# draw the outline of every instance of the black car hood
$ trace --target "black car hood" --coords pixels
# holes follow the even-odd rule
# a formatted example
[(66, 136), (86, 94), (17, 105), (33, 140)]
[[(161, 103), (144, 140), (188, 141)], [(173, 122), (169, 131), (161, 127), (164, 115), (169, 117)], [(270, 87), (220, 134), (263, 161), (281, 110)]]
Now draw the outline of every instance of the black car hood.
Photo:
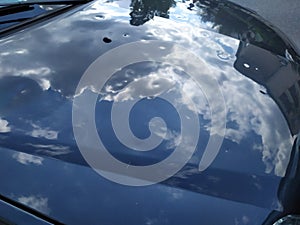
[[(262, 224), (273, 211), (285, 212), (288, 186), (284, 185), (296, 175), (289, 172), (297, 159), (293, 147), (299, 128), (299, 68), (291, 47), (284, 38), (262, 23), (244, 33), (239, 23), (218, 24), (210, 13), (220, 11), (239, 12), (253, 19), (254, 15), (242, 9), (224, 4), (211, 5), (166, 1), (163, 5), (145, 4), (139, 7), (135, 1), (97, 1), (51, 19), (34, 25), (0, 40), (0, 114), (1, 178), (0, 193), (38, 210), (66, 224)], [(208, 106), (217, 96), (216, 90), (203, 87), (208, 93), (201, 95), (186, 74), (173, 66), (171, 60), (167, 63), (148, 61), (135, 63), (118, 69), (102, 90), (95, 90), (98, 95), (95, 120), (100, 127), (98, 132), (105, 146), (112, 151), (114, 157), (130, 165), (141, 166), (153, 164), (169, 156), (181, 130), (178, 126), (179, 117), (176, 107), (190, 108), (187, 99), (193, 99), (196, 103), (196, 113), (200, 121), (200, 133), (195, 152), (186, 165), (173, 176), (157, 184), (139, 187), (126, 186), (112, 182), (99, 175), (89, 167), (79, 150), (74, 136), (72, 120), (72, 109), (78, 93), (76, 89), (87, 68), (99, 57), (117, 47), (132, 43), (146, 43), (151, 41), (171, 42), (181, 46), (196, 55), (202, 63), (199, 72), (209, 71), (209, 75), (217, 81), (225, 103), (225, 117), (216, 111), (213, 120)], [(150, 135), (148, 124), (152, 117), (162, 117), (169, 128), (163, 144), (159, 145), (155, 151), (139, 152), (128, 149), (118, 140), (111, 122), (110, 113), (114, 103), (126, 101), (136, 97), (139, 101), (130, 113), (129, 122), (133, 133), (142, 140)], [(216, 156), (204, 171), (199, 171), (198, 166), (212, 134), (223, 135), (224, 139)], [(148, 83), (141, 83), (133, 89), (126, 88), (127, 84), (149, 76), (165, 88), (169, 88), (176, 104), (172, 106), (156, 96), (161, 93)], [(185, 68), (193, 65), (189, 59), (182, 55), (180, 65)], [(138, 54), (139, 48), (128, 52), (128, 56)], [(85, 148), (93, 148), (95, 143), (87, 142)], [(224, 122), (226, 127), (224, 134), (219, 134)], [(143, 94), (147, 91), (153, 96), (147, 99)], [(187, 140), (184, 147), (189, 149), (191, 141)], [(267, 33), (275, 43), (266, 41)], [(269, 33), (258, 32), (265, 26)], [(109, 58), (108, 63), (115, 64), (114, 58)], [(125, 116), (120, 112), (118, 122)], [(89, 87), (87, 91), (93, 92), (95, 87)]]

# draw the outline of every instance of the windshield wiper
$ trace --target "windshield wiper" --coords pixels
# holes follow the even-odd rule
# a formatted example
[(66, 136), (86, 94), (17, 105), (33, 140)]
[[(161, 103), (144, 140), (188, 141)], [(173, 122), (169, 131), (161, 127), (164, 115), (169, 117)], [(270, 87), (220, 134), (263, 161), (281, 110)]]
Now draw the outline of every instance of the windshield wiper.
[(87, 3), (93, 0), (43, 0), (36, 1), (32, 0), (34, 1), (22, 1), (11, 3), (7, 3), (1, 4), (0, 2), (0, 13), (2, 8), (3, 9), (7, 7), (20, 6), (28, 6), (36, 4), (41, 5), (68, 5), (72, 4), (73, 5), (78, 4), (82, 4)]
[(17, 13), (19, 13), (27, 11), (32, 10), (34, 5), (74, 5), (87, 3), (91, 1), (92, 0), (43, 0), (39, 1), (30, 1), (18, 2), (10, 4), (0, 4), (0, 17)]
[(88, 2), (92, 0), (45, 0), (43, 1), (30, 1), (18, 2), (10, 4), (0, 4), (0, 17), (17, 13), (19, 13), (27, 11), (32, 10), (34, 5), (72, 5), (83, 4)]
[[(11, 4), (0, 4), (0, 36), (9, 32), (18, 30), (20, 28), (33, 23), (42, 19), (46, 19), (53, 16), (57, 15), (73, 7), (87, 3), (92, 0), (39, 0), (37, 1), (29, 1), (19, 2)], [(57, 7), (46, 8), (42, 6), (47, 6), (45, 5), (51, 6), (55, 6)]]

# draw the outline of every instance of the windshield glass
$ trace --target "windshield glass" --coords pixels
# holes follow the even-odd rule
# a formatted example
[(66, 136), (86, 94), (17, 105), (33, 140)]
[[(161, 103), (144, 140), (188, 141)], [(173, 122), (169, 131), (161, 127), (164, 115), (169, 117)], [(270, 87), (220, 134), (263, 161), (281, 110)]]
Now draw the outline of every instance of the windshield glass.
[[(59, 5), (47, 7), (37, 4), (27, 5), (20, 4), (19, 5), (17, 1), (14, 3), (4, 4), (2, 6), (0, 9), (1, 10), (0, 15), (1, 13), (0, 20), (0, 32), (12, 27), (30, 20), (31, 19), (56, 9), (62, 6), (63, 5)], [(25, 2), (28, 3), (28, 1)]]
[(0, 4), (2, 5), (11, 4), (24, 2), (28, 2), (25, 0), (2, 0)]
[(83, 4), (88, 2), (88, 0), (5, 0), (0, 2), (0, 36), (7, 33), (16, 31), (18, 29), (26, 25), (31, 24), (39, 20), (43, 17), (51, 16), (51, 13), (58, 12), (58, 10), (64, 10), (66, 6), (71, 7), (78, 4)]

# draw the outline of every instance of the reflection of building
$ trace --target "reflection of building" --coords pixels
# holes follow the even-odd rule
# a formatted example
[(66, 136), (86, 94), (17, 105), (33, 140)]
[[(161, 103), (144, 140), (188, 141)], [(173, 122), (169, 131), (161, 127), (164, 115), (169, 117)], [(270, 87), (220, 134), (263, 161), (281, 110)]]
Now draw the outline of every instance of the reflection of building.
[(239, 48), (236, 54), (237, 58), (235, 62), (234, 67), (241, 73), (266, 87), (270, 95), (277, 103), (286, 118), (292, 134), (298, 133), (300, 126), (300, 78), (298, 70), (299, 66), (290, 62), (286, 59), (276, 55), (268, 51), (250, 44), (240, 42)]

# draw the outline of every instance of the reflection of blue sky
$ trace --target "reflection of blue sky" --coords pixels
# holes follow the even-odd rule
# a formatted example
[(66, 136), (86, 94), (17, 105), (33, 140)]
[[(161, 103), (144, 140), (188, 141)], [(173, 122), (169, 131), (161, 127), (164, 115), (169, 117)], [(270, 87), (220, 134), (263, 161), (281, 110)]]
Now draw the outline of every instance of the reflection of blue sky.
[[(237, 50), (239, 42), (235, 40), (198, 28), (196, 21), (183, 20), (178, 23), (158, 17), (148, 22), (142, 27), (132, 28), (123, 18), (128, 17), (128, 9), (124, 6), (116, 11), (119, 1), (109, 3), (97, 4), (69, 18), (63, 18), (53, 26), (48, 24), (40, 28), (33, 28), (29, 33), (24, 33), (21, 39), (12, 42), (12, 37), (1, 41), (2, 54), (0, 64), (0, 77), (18, 77), (18, 79), (11, 86), (17, 85), (23, 79), (28, 86), (18, 89), (6, 90), (5, 95), (12, 97), (11, 106), (14, 102), (19, 106), (17, 115), (16, 107), (4, 113), (5, 120), (1, 120), (1, 130), (10, 131), (11, 127), (22, 133), (26, 129), (26, 133), (34, 138), (44, 138), (49, 140), (62, 139), (69, 144), (74, 142), (68, 133), (71, 127), (70, 117), (65, 116), (66, 112), (70, 113), (71, 98), (79, 78), (91, 61), (108, 49), (126, 42), (143, 39), (158, 39), (167, 41), (171, 40), (191, 50), (209, 65), (210, 73), (219, 80), (226, 102), (228, 114), (228, 127), (226, 135), (227, 141), (231, 141), (231, 148), (247, 149), (247, 152), (258, 151), (265, 165), (265, 172), (283, 176), (288, 161), (291, 142), (287, 126), (282, 115), (273, 101), (267, 96), (262, 95), (259, 91), (261, 87), (232, 69), (235, 58), (233, 54)], [(179, 86), (182, 90), (182, 99), (178, 99), (179, 103), (186, 104), (186, 97), (192, 98), (197, 104), (198, 113), (205, 119), (209, 119), (209, 112), (196, 91), (192, 81), (187, 81)], [(113, 11), (120, 23), (110, 23), (111, 17), (105, 17), (101, 22), (95, 17), (103, 12), (111, 15), (109, 10)], [(183, 4), (178, 4), (176, 8), (172, 9), (171, 17), (178, 15), (184, 10)], [(101, 43), (101, 37), (107, 35), (114, 41), (109, 45)], [(221, 152), (222, 156), (234, 154), (230, 148)], [(255, 135), (254, 142), (251, 147), (245, 140)], [(195, 12), (187, 10), (190, 19), (197, 19)], [(213, 123), (211, 133), (218, 133), (218, 125)], [(220, 56), (220, 52), (226, 53), (230, 56), (225, 60)], [(36, 126), (28, 131), (28, 121)], [(124, 96), (128, 90), (124, 89), (122, 95)], [(129, 37), (123, 37), (124, 33), (128, 33)], [(224, 162), (217, 166), (225, 167)], [(7, 105), (3, 105), (5, 110), (9, 109)], [(34, 81), (38, 84), (39, 88), (34, 85)], [(27, 102), (23, 106), (20, 101)], [(17, 90), (19, 96), (14, 96)], [(228, 164), (235, 165), (236, 161)], [(4, 121), (12, 121), (8, 124)], [(122, 97), (120, 92), (118, 98)], [(30, 110), (37, 107), (37, 110)]]
[[(265, 172), (274, 174), (280, 176), (284, 175), (292, 145), (292, 141), (287, 123), (275, 102), (268, 96), (261, 94), (260, 90), (264, 88), (247, 78), (242, 76), (236, 71), (231, 69), (236, 57), (231, 57), (224, 61), (217, 60), (215, 56), (218, 51), (229, 50), (223, 46), (217, 43), (230, 43), (231, 48), (228, 54), (232, 55), (234, 51), (237, 51), (239, 42), (222, 36), (217, 34), (210, 34), (211, 38), (206, 38), (200, 42), (191, 41), (191, 37), (195, 36), (193, 28), (184, 23), (186, 29), (191, 36), (180, 36), (181, 42), (185, 44), (202, 59), (210, 64), (209, 68), (212, 74), (217, 80), (221, 81), (220, 86), (225, 98), (228, 115), (227, 120), (228, 127), (226, 133), (227, 142), (229, 140), (241, 146), (237, 147), (241, 153), (243, 151), (251, 152), (257, 150), (260, 152), (262, 160), (265, 165)], [(156, 32), (156, 36), (158, 36), (162, 39), (168, 40), (171, 32), (160, 33)], [(155, 25), (153, 29), (159, 28), (162, 23), (157, 21), (161, 19), (159, 18), (151, 22)], [(188, 94), (197, 96), (197, 89), (189, 88)], [(238, 161), (225, 166), (229, 168), (237, 162), (236, 169), (241, 165)], [(247, 165), (251, 167), (250, 161), (254, 161), (243, 157)], [(250, 138), (253, 141), (250, 146), (244, 141)], [(178, 27), (173, 25), (164, 30), (173, 30)], [(230, 127), (230, 123), (235, 123), (237, 127)], [(204, 112), (200, 112), (204, 114), (204, 119), (209, 116)], [(224, 155), (222, 151), (219, 157), (221, 160)], [(233, 154), (237, 154), (229, 150), (228, 155)], [(218, 124), (214, 124), (213, 127), (218, 127)], [(224, 167), (223, 163), (218, 166)]]
[(2, 215), (5, 215), (5, 220), (2, 216), (1, 220), (2, 224), (4, 222), (7, 224), (21, 224), (40, 225), (49, 225), (49, 223), (41, 220), (36, 217), (29, 214), (16, 208), (12, 207), (11, 206), (11, 205), (2, 201), (0, 201), (0, 210)]
[[(198, 55), (204, 61), (208, 63), (211, 75), (221, 82), (220, 87), (223, 92), (225, 99), (228, 113), (225, 146), (219, 157), (222, 160), (216, 162), (218, 167), (225, 167), (233, 169), (238, 168), (242, 168), (249, 172), (253, 171), (257, 169), (280, 176), (284, 175), (292, 145), (292, 141), (288, 127), (283, 116), (275, 102), (268, 95), (264, 95), (259, 91), (265, 88), (240, 75), (236, 70), (231, 70), (235, 59), (234, 52), (237, 51), (239, 42), (229, 38), (223, 37), (217, 34), (211, 34), (210, 38), (201, 39), (201, 42), (196, 42), (190, 39), (198, 34), (194, 32), (193, 28), (186, 24), (180, 24), (175, 26), (171, 21), (163, 22), (163, 18), (157, 18), (147, 24), (151, 24), (150, 32), (161, 39), (166, 41), (174, 39), (174, 35), (179, 32), (180, 28), (184, 27), (185, 35), (176, 36), (177, 41)], [(182, 99), (178, 99), (179, 104), (186, 105), (188, 101), (186, 97), (193, 99), (197, 104), (197, 113), (201, 114), (206, 119), (210, 118), (209, 111), (205, 105), (205, 101), (201, 101), (202, 97), (193, 81), (184, 81), (178, 89), (182, 91), (181, 96)], [(138, 93), (152, 91), (152, 85), (148, 91), (147, 85), (140, 85), (140, 91), (136, 88), (132, 89), (128, 86), (119, 91), (125, 84), (121, 84), (116, 87), (108, 86), (107, 91), (115, 94), (113, 99), (110, 94), (103, 98), (107, 100), (119, 101), (126, 96), (124, 100), (134, 98), (132, 95), (136, 95), (133, 91)], [(167, 77), (168, 71), (156, 71), (155, 74), (149, 74), (149, 82), (153, 78), (159, 80), (162, 76)], [(216, 57), (220, 51), (226, 52), (231, 56), (224, 61), (224, 57), (219, 60)], [(217, 132), (219, 124), (212, 124), (212, 133)], [(259, 162), (258, 154), (264, 164), (264, 170), (261, 164), (253, 165), (253, 162)], [(224, 164), (225, 158), (235, 158), (234, 162), (230, 160)], [(238, 152), (230, 150), (239, 148)], [(170, 81), (174, 80), (179, 80), (171, 77)], [(170, 84), (164, 83), (165, 88)], [(131, 74), (130, 79), (136, 75)], [(239, 156), (240, 160), (235, 161)], [(170, 23), (166, 28), (166, 23)], [(184, 59), (184, 54), (180, 56)]]
[[(74, 14), (74, 17), (62, 18), (53, 26), (47, 24), (40, 28), (33, 28), (29, 33), (24, 33), (21, 39), (12, 42), (12, 37), (1, 42), (2, 54), (0, 64), (0, 71), (1, 77), (18, 78), (9, 86), (14, 87), (22, 82), (25, 86), (21, 88), (5, 90), (5, 94), (11, 98), (9, 105), (3, 105), (2, 111), (5, 121), (1, 121), (2, 129), (8, 131), (15, 129), (15, 133), (22, 134), (26, 133), (32, 137), (32, 146), (52, 146), (46, 149), (38, 147), (37, 151), (52, 155), (58, 155), (52, 145), (65, 146), (70, 146), (69, 152), (73, 152), (75, 143), (71, 131), (71, 101), (78, 81), (89, 64), (99, 55), (111, 48), (127, 42), (143, 39), (158, 39), (164, 41), (174, 40), (199, 56), (208, 68), (212, 76), (218, 80), (223, 92), (226, 101), (227, 111), (227, 127), (225, 144), (216, 162), (216, 167), (236, 169), (242, 166), (246, 172), (257, 172), (256, 168), (279, 176), (283, 175), (288, 161), (291, 144), (288, 128), (281, 113), (275, 103), (268, 96), (260, 94), (261, 87), (239, 73), (233, 69), (234, 55), (238, 48), (239, 41), (214, 33), (210, 33), (198, 27), (198, 18), (195, 12), (187, 10), (183, 5), (178, 3), (177, 7), (171, 9), (171, 18), (175, 19), (183, 10), (187, 11), (188, 20), (179, 20), (175, 23), (170, 20), (157, 17), (141, 27), (131, 27), (128, 23), (128, 8), (123, 5), (120, 10), (116, 10), (120, 1), (108, 3), (97, 3), (85, 10)], [(210, 119), (209, 111), (201, 93), (192, 80), (186, 80), (178, 85), (181, 92), (181, 97), (177, 99), (178, 103), (189, 107), (187, 99), (192, 99), (197, 106), (197, 112), (205, 121)], [(205, 125), (207, 131), (217, 135), (220, 124)], [(129, 90), (125, 88), (118, 95), (118, 100), (130, 95)], [(108, 45), (101, 42), (103, 36), (109, 36), (113, 41)], [(244, 164), (237, 159), (243, 155), (251, 156)], [(165, 77), (164, 82), (178, 80), (182, 77)], [(162, 71), (148, 76), (157, 79), (160, 72), (166, 74), (169, 71)], [(42, 139), (51, 140), (57, 140), (59, 144), (51, 142), (43, 143)], [(125, 86), (125, 78), (120, 83), (119, 89)], [(121, 23), (113, 23), (112, 14)], [(28, 124), (34, 124), (33, 128), (28, 130)], [(99, 15), (104, 15), (103, 19), (99, 21)], [(168, 87), (169, 83), (164, 83), (164, 88)], [(129, 73), (127, 81), (133, 76)], [(171, 140), (172, 131), (167, 138)], [(251, 165), (254, 160), (258, 165)], [(13, 95), (18, 92), (17, 98)], [(259, 156), (262, 161), (258, 162)], [(128, 36), (124, 37), (125, 32)], [(147, 89), (143, 88), (140, 92)]]
[[(170, 154), (181, 142), (186, 150), (191, 148), (190, 143), (193, 135), (188, 133), (182, 137), (180, 134), (180, 124), (178, 112), (176, 110), (180, 109), (186, 112), (183, 116), (188, 117), (191, 105), (182, 104), (181, 99), (186, 92), (182, 92), (184, 84), (193, 82), (184, 72), (167, 64), (160, 64), (151, 62), (135, 64), (122, 69), (114, 75), (101, 92), (101, 101), (97, 107), (96, 115), (103, 115), (107, 114), (107, 116), (98, 119), (100, 125), (99, 132), (100, 136), (105, 143), (107, 148), (110, 149), (122, 149), (122, 146), (116, 144), (123, 139), (129, 149), (123, 150), (129, 152), (131, 147), (136, 145), (136, 139), (131, 136), (136, 136), (140, 138), (146, 138), (150, 135), (148, 127), (150, 124), (151, 135), (156, 136), (164, 142), (155, 150), (153, 150), (148, 153), (143, 152), (138, 154), (143, 157), (134, 162), (139, 164), (146, 159), (152, 158), (161, 161), (160, 155)], [(130, 113), (129, 121), (133, 134), (130, 131), (126, 132), (123, 127), (119, 132), (118, 123), (112, 131), (110, 120), (116, 120), (117, 117), (124, 121), (128, 121), (124, 116), (126, 109), (121, 109), (110, 116), (110, 112), (106, 108), (113, 103), (115, 105), (131, 104), (130, 101), (137, 101)], [(207, 110), (206, 100), (200, 90), (198, 101), (202, 103), (202, 108), (198, 107), (198, 110)], [(150, 119), (159, 117), (163, 119), (167, 126), (166, 127), (157, 120)], [(185, 100), (186, 103), (190, 102), (189, 95)], [(114, 131), (119, 139), (114, 140)], [(142, 140), (145, 146), (148, 140)], [(169, 100), (162, 100), (162, 95)], [(136, 155), (137, 153), (131, 152), (130, 155)], [(111, 102), (111, 104), (105, 102), (107, 101)], [(124, 126), (130, 126), (125, 124)]]
[[(215, 169), (239, 172), (250, 176), (259, 174), (263, 181), (265, 175), (283, 176), (288, 162), (292, 143), (292, 139), (284, 118), (278, 107), (270, 97), (260, 93), (262, 87), (236, 71), (233, 66), (239, 42), (235, 40), (198, 28), (199, 20), (195, 13), (191, 18), (181, 11), (187, 7), (180, 4), (171, 11), (171, 18), (177, 23), (161, 18), (155, 18), (141, 27), (130, 27), (127, 4), (123, 9), (117, 10), (117, 2), (109, 3), (96, 4), (86, 10), (55, 22), (55, 27), (51, 23), (39, 28), (33, 28), (19, 36), (12, 36), (0, 42), (1, 51), (0, 70), (1, 97), (0, 106), (0, 132), (6, 139), (1, 141), (1, 146), (7, 146), (16, 150), (56, 157), (65, 156), (64, 160), (82, 163), (72, 132), (71, 115), (72, 101), (76, 86), (85, 69), (100, 55), (112, 48), (128, 42), (149, 39), (167, 41), (175, 41), (198, 55), (209, 69), (211, 75), (218, 80), (225, 98), (227, 110), (227, 130), (222, 148), (211, 169)], [(3, 178), (0, 189), (1, 193), (14, 196), (21, 201), (34, 207), (41, 207), (46, 212), (61, 218), (66, 222), (75, 221), (81, 224), (98, 221), (117, 224), (127, 223), (170, 224), (198, 224), (198, 218), (211, 224), (250, 224), (254, 219), (263, 220), (267, 214), (264, 210), (253, 206), (220, 199), (160, 185), (142, 188), (132, 188), (115, 185), (105, 180), (86, 168), (50, 160), (44, 160), (23, 153), (12, 154), (2, 152), (0, 173)], [(175, 73), (170, 67), (158, 68), (150, 65), (149, 80), (161, 80), (164, 90), (177, 85), (177, 106), (193, 110), (188, 99), (192, 99), (201, 122), (200, 141), (198, 147), (199, 151), (191, 161), (194, 165), (198, 163), (208, 138), (208, 131), (218, 134), (220, 124), (210, 124), (210, 116), (207, 103), (193, 81)], [(109, 103), (127, 100), (131, 97), (145, 97), (145, 90), (152, 92), (152, 86), (148, 89), (131, 88), (124, 81), (131, 82), (134, 76), (130, 70), (126, 79), (115, 80), (115, 85), (107, 86), (106, 95), (102, 96), (102, 110), (111, 109)], [(178, 143), (178, 124), (174, 124), (173, 129), (156, 129), (156, 135), (162, 137), (165, 132), (166, 149)], [(217, 185), (219, 180), (226, 183), (226, 187), (234, 188), (231, 182), (226, 182), (226, 176), (221, 173), (217, 176), (209, 176)], [(151, 107), (163, 115), (174, 110), (159, 102), (160, 108)], [(137, 136), (145, 137), (148, 131), (146, 126), (141, 128), (137, 124), (133, 124), (134, 128), (139, 128)], [(194, 180), (189, 180), (190, 184), (197, 186), (199, 192), (204, 189), (206, 184), (199, 184)], [(221, 189), (214, 186), (209, 194), (223, 194)], [(198, 172), (194, 170), (182, 176), (184, 181)], [(263, 182), (267, 190), (269, 184), (257, 179), (255, 183), (258, 190)], [(110, 37), (113, 41), (109, 45), (102, 42), (104, 36)], [(143, 110), (137, 104), (133, 117)], [(150, 100), (144, 100), (145, 107), (151, 108)], [(110, 215), (118, 209), (121, 216)], [(153, 95), (157, 97), (162, 93), (159, 89)], [(189, 140), (185, 139), (184, 144), (189, 147)], [(190, 60), (183, 56), (186, 65)], [(146, 124), (146, 119), (138, 118)], [(40, 170), (35, 169), (38, 164)], [(101, 115), (96, 119), (101, 120)], [(274, 184), (276, 189), (277, 180)]]
[(210, 224), (231, 224), (235, 219), (241, 222), (243, 217), (248, 217), (250, 225), (256, 221), (262, 221), (267, 217), (269, 210), (267, 210), (246, 204), (242, 204), (174, 188), (162, 185), (157, 185), (146, 187), (129, 187), (117, 185), (106, 180), (98, 176), (92, 169), (48, 159), (44, 159), (43, 163), (37, 170), (35, 165), (27, 165), (21, 164), (14, 160), (13, 155), (15, 153), (1, 148), (2, 154), (0, 165), (0, 173), (7, 171), (2, 181), (1, 189), (1, 193), (20, 201), (29, 206), (37, 209), (67, 224), (94, 224), (100, 221), (104, 224), (122, 224), (125, 220), (127, 224), (168, 224), (172, 225), (181, 224), (199, 224), (199, 221), (205, 221)]

